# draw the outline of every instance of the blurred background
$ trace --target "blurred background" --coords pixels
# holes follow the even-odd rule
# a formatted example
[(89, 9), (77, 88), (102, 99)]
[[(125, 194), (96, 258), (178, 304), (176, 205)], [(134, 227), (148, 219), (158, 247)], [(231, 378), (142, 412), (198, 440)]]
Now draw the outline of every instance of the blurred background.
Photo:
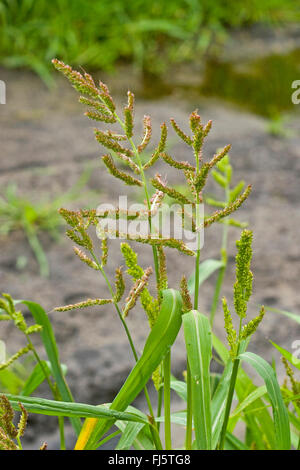
[[(0, 292), (8, 292), (14, 297), (39, 302), (50, 313), (61, 352), (61, 359), (68, 367), (68, 378), (76, 400), (95, 404), (110, 401), (121, 385), (133, 362), (127, 347), (126, 338), (112, 309), (58, 313), (50, 312), (54, 307), (105, 295), (105, 283), (73, 256), (72, 244), (64, 235), (65, 226), (57, 212), (59, 207), (95, 207), (102, 202), (117, 202), (119, 194), (128, 194), (111, 176), (104, 172), (100, 159), (102, 149), (93, 137), (93, 124), (85, 119), (76, 91), (52, 68), (51, 59), (56, 57), (80, 70), (84, 69), (107, 83), (118, 105), (125, 104), (128, 87), (136, 96), (136, 129), (142, 131), (142, 115), (151, 114), (153, 126), (153, 147), (159, 138), (159, 124), (172, 117), (187, 130), (189, 113), (197, 108), (204, 121), (213, 119), (213, 127), (205, 148), (207, 160), (221, 146), (232, 144), (230, 155), (235, 183), (242, 179), (253, 184), (253, 193), (238, 215), (254, 232), (253, 268), (255, 280), (251, 314), (256, 315), (258, 303), (299, 314), (300, 245), (299, 240), (300, 212), (300, 106), (292, 103), (292, 82), (300, 79), (300, 2), (293, 0), (213, 0), (156, 0), (150, 1), (126, 0), (52, 0), (0, 0), (0, 79), (6, 84), (6, 104), (0, 104), (0, 131), (1, 147), (0, 170)], [(292, 342), (300, 338), (299, 325), (275, 313), (268, 313), (252, 347), (269, 360), (277, 356), (269, 342), (270, 338), (291, 351)], [(32, 424), (27, 431), (27, 446), (35, 448), (43, 438), (53, 447), (57, 446), (56, 421), (47, 418), (47, 430), (43, 418), (31, 417)], [(0, 389), (18, 394), (32, 367), (29, 356), (9, 370), (9, 377), (0, 372)], [(190, 276), (194, 261), (168, 253), (168, 272), (171, 286), (177, 288), (181, 272)], [(229, 241), (229, 266), (222, 293), (231, 301), (234, 278), (235, 241), (239, 236), (239, 229), (231, 227)], [(206, 232), (202, 260), (220, 257), (221, 227), (215, 227)], [(127, 320), (140, 349), (148, 332), (144, 314), (137, 308)], [(11, 325), (0, 324), (0, 338), (6, 342), (9, 355), (22, 345), (22, 340)], [(176, 158), (191, 161), (192, 155), (170, 130), (169, 151)], [(204, 313), (210, 309), (216, 273), (201, 288), (200, 305)], [(113, 280), (115, 268), (122, 263), (117, 242), (110, 251), (108, 274)], [(181, 376), (185, 360), (179, 340), (173, 359), (173, 373)], [(177, 174), (159, 162), (155, 170), (168, 176), (169, 183), (180, 186)], [(151, 250), (137, 248), (143, 267), (151, 265)], [(218, 309), (216, 316), (216, 332), (224, 338), (222, 310)], [(138, 194), (129, 191), (132, 202), (140, 202)]]

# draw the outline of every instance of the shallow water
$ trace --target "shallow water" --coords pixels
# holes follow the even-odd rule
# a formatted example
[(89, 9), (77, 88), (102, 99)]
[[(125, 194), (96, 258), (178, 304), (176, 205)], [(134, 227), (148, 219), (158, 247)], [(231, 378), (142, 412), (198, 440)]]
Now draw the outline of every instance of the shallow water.
[(241, 62), (232, 62), (210, 57), (206, 59), (203, 69), (194, 85), (172, 85), (164, 79), (147, 75), (144, 78), (142, 94), (144, 98), (151, 99), (169, 95), (175, 91), (182, 90), (187, 94), (192, 94), (201, 97), (215, 97), (235, 105), (240, 108), (271, 119), (276, 119), (283, 113), (297, 110), (292, 102), (291, 97), (293, 90), (291, 86), (294, 80), (300, 79), (300, 49), (296, 49), (286, 54), (275, 54), (252, 60), (246, 59)]

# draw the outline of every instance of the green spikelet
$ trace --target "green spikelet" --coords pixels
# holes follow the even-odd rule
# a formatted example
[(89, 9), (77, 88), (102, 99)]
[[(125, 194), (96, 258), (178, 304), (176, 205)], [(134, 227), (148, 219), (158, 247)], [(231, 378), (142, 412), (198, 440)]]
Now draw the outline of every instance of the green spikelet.
[(18, 448), (14, 441), (7, 435), (6, 435), (4, 431), (0, 426), (0, 450), (18, 450)]
[(201, 159), (200, 156), (204, 138), (203, 133), (203, 128), (200, 124), (199, 126), (196, 130), (195, 128), (193, 143), (194, 152), (196, 159)]
[(151, 330), (155, 324), (159, 314), (159, 304), (158, 300), (152, 297), (147, 288), (145, 288), (142, 293), (140, 297), (140, 300), (143, 308), (147, 316), (150, 328)]
[(116, 269), (115, 278), (115, 293), (114, 300), (115, 302), (119, 302), (122, 298), (125, 290), (125, 284), (122, 272), (122, 268), (120, 267)]
[(126, 185), (132, 185), (143, 186), (143, 183), (139, 180), (126, 173), (119, 170), (117, 168), (114, 164), (114, 163), (111, 156), (107, 154), (107, 155), (102, 156), (102, 159), (107, 168), (109, 172), (110, 173), (117, 178), (122, 180)]
[(206, 137), (210, 131), (212, 127), (212, 122), (210, 119), (204, 127), (203, 130), (203, 136)]
[(90, 119), (97, 121), (104, 122), (110, 124), (112, 124), (116, 122), (116, 120), (113, 115), (109, 116), (106, 114), (93, 111), (87, 111), (83, 114)]
[(81, 250), (77, 247), (74, 247), (73, 249), (75, 253), (79, 258), (79, 259), (93, 269), (97, 270), (99, 269), (96, 263), (91, 259)]
[(101, 241), (101, 248), (102, 252), (101, 259), (101, 263), (102, 267), (106, 265), (107, 264), (108, 256), (108, 244), (107, 237), (104, 236)]
[[(282, 357), (281, 359), (284, 365), (286, 372), (287, 375), (290, 381), (292, 390), (294, 396), (298, 396), (300, 393), (300, 382), (296, 381), (294, 376), (294, 372), (290, 366), (290, 365), (285, 357)], [(300, 399), (297, 399), (295, 402), (298, 407), (300, 408)], [(286, 387), (287, 389), (287, 384)]]
[(28, 335), (30, 335), (34, 333), (41, 332), (43, 328), (41, 325), (40, 325), (34, 324), (36, 325), (33, 325), (29, 327), (25, 330), (25, 334)]
[(53, 58), (52, 62), (54, 66), (58, 71), (62, 72), (71, 83), (78, 92), (86, 94), (95, 98), (99, 98), (100, 94), (99, 90), (96, 87), (93, 81), (90, 80), (88, 74), (84, 76), (78, 72), (73, 70), (70, 66), (63, 63), (63, 62)]
[(137, 260), (137, 255), (127, 243), (121, 243), (121, 246), (120, 246), (122, 254), (124, 258), (126, 265), (128, 269), (127, 272), (134, 280), (138, 280), (139, 279), (143, 276), (144, 272), (142, 268), (138, 265)]
[(21, 311), (16, 311), (14, 303), (12, 297), (6, 293), (2, 293), (3, 299), (0, 299), (0, 306), (6, 313), (0, 319), (5, 320), (12, 320), (17, 328), (26, 335), (41, 331), (42, 327), (39, 325), (35, 324), (29, 327), (27, 325), (23, 315)]
[(59, 210), (59, 214), (64, 218), (68, 225), (69, 225), (74, 228), (75, 228), (78, 226), (79, 222), (79, 216), (78, 212), (68, 210), (64, 208), (60, 208)]
[(21, 409), (21, 414), (17, 429), (18, 429), (17, 433), (17, 437), (19, 438), (23, 436), (25, 432), (26, 427), (28, 418), (28, 413), (22, 403), (19, 403), (20, 411)]
[(226, 298), (225, 297), (222, 299), (224, 315), (225, 328), (227, 335), (227, 340), (230, 347), (230, 354), (233, 360), (236, 356), (237, 348), (237, 334), (235, 330), (232, 322), (232, 318), (229, 310), (228, 307)]
[(182, 309), (183, 313), (189, 312), (189, 311), (193, 310), (193, 306), (191, 298), (189, 293), (187, 281), (185, 276), (183, 276), (180, 283), (180, 292), (182, 297), (183, 303), (183, 307)]
[(160, 370), (162, 368), (159, 366), (153, 373), (152, 375), (152, 379), (154, 386), (157, 391), (160, 389), (162, 382), (162, 378)]
[(193, 143), (193, 139), (190, 137), (181, 129), (173, 118), (171, 118), (170, 121), (174, 130), (181, 139), (189, 146), (191, 146)]
[(94, 129), (94, 133), (97, 141), (103, 145), (104, 147), (117, 153), (123, 154), (130, 158), (134, 156), (132, 151), (131, 150), (126, 148), (119, 144), (117, 140), (110, 138), (107, 133), (98, 129)]
[(196, 133), (199, 128), (201, 124), (201, 118), (199, 114), (197, 109), (190, 114), (189, 119), (190, 128), (194, 134)]
[(157, 174), (156, 174), (155, 178), (151, 179), (151, 184), (157, 189), (168, 195), (170, 197), (174, 199), (181, 204), (192, 204), (192, 202), (185, 196), (173, 188), (168, 187), (165, 182), (161, 180), (161, 175)]
[(198, 193), (199, 192), (203, 189), (204, 185), (205, 186), (210, 168), (210, 167), (209, 163), (204, 163), (201, 168), (195, 179), (195, 187)]
[(90, 251), (94, 250), (93, 249), (93, 244), (91, 239), (87, 233), (84, 227), (80, 226), (79, 226), (75, 229), (70, 229), (66, 231), (66, 235), (74, 242), (78, 245), (83, 247)]
[(14, 416), (14, 412), (12, 407), (8, 399), (5, 395), (1, 395), (0, 398), (0, 450), (19, 450), (19, 447), (15, 443), (13, 439), (20, 439), (24, 434), (27, 424), (28, 414), (24, 406), (20, 402), (19, 405), (21, 414), (17, 428), (13, 425)]
[(240, 240), (237, 243), (238, 252), (236, 256), (236, 281), (234, 285), (234, 304), (237, 315), (243, 319), (246, 315), (247, 307), (247, 303), (251, 295), (252, 291), (252, 287), (253, 275), (250, 269), (250, 267), (252, 256), (252, 241), (253, 235), (252, 231), (247, 230), (243, 230)]
[(6, 368), (12, 364), (13, 362), (17, 360), (22, 356), (26, 354), (30, 351), (32, 350), (32, 348), (31, 344), (30, 344), (23, 348), (22, 348), (16, 353), (12, 356), (5, 362), (0, 364), (0, 371)]
[(162, 123), (161, 128), (161, 134), (160, 141), (157, 147), (153, 153), (150, 159), (143, 167), (144, 171), (150, 167), (157, 161), (160, 156), (161, 153), (165, 150), (167, 137), (167, 127), (165, 123)]
[(159, 293), (163, 290), (168, 288), (167, 268), (166, 267), (166, 258), (163, 247), (162, 246), (158, 246), (157, 248), (159, 265), (159, 282), (157, 288)]
[(144, 126), (144, 134), (143, 139), (140, 145), (137, 147), (138, 153), (142, 153), (142, 151), (146, 148), (149, 143), (151, 139), (152, 132), (152, 128), (150, 116), (144, 116), (143, 122)]
[(58, 307), (54, 308), (54, 312), (55, 311), (63, 312), (76, 309), (88, 308), (86, 307), (105, 305), (113, 302), (112, 299), (88, 299), (85, 301), (60, 307)]
[[(216, 164), (219, 169), (223, 168), (224, 169), (223, 171), (229, 170), (228, 169), (229, 162), (228, 153), (231, 149), (231, 145), (227, 145), (222, 149), (215, 155), (214, 156), (209, 163), (210, 167), (213, 168)], [(225, 163), (223, 166), (220, 162), (225, 160), (227, 162), (225, 166)]]
[[(140, 280), (144, 274), (144, 270), (138, 265), (137, 259), (137, 255), (127, 243), (121, 243), (121, 251), (125, 261), (127, 268), (127, 272), (136, 282), (139, 278)], [(152, 297), (148, 289), (144, 288), (140, 296), (140, 300), (143, 308), (147, 315), (150, 327), (152, 329), (155, 323), (159, 313), (159, 304), (158, 300)]]
[(124, 109), (124, 118), (125, 130), (127, 138), (130, 139), (133, 135), (133, 112), (134, 100), (134, 96), (132, 92), (128, 91), (127, 95), (128, 97), (128, 104)]
[(180, 170), (182, 169), (185, 170), (195, 171), (195, 167), (190, 164), (186, 161), (185, 162), (181, 161), (180, 162), (176, 161), (169, 155), (164, 152), (163, 151), (160, 155), (163, 160), (171, 166)]
[(128, 296), (126, 299), (126, 304), (123, 310), (123, 317), (125, 318), (128, 314), (131, 309), (136, 305), (137, 300), (141, 295), (143, 291), (146, 287), (150, 276), (152, 273), (152, 268), (148, 267), (145, 271), (142, 277), (136, 281), (134, 285), (130, 291)]
[(1, 395), (0, 398), (0, 425), (2, 429), (7, 436), (12, 439), (16, 438), (16, 437), (18, 433), (13, 423), (14, 416), (14, 412), (11, 405), (9, 401), (5, 395)]
[(223, 209), (219, 211), (217, 211), (207, 218), (205, 219), (204, 223), (204, 227), (207, 227), (211, 225), (216, 222), (218, 222), (225, 217), (226, 217), (237, 210), (249, 196), (251, 192), (253, 186), (249, 185), (248, 185), (246, 189), (240, 197)]
[(260, 311), (259, 315), (252, 320), (246, 325), (242, 328), (241, 335), (241, 339), (245, 339), (252, 335), (257, 329), (263, 318), (265, 314), (265, 309), (263, 305), (260, 310)]

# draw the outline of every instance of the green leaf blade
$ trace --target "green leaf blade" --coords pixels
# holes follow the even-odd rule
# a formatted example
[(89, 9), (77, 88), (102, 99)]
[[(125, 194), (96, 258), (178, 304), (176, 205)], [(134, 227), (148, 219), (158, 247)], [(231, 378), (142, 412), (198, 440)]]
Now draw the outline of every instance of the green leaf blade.
[(210, 369), (210, 365), (212, 354), (212, 345), (210, 324), (206, 316), (202, 315), (197, 310), (193, 310), (183, 315), (183, 326), (187, 352), (192, 378), (193, 416), (194, 420), (197, 448), (201, 450), (208, 450), (212, 448), (211, 417)]
[(272, 406), (276, 440), (276, 446), (277, 450), (291, 450), (291, 439), (289, 422), (288, 413), (283, 400), (280, 389), (275, 372), (271, 366), (263, 359), (255, 354), (250, 352), (247, 352), (240, 355), (239, 358), (249, 363), (264, 380)]
[[(182, 320), (182, 301), (180, 293), (172, 289), (168, 289), (163, 292), (163, 300), (160, 313), (156, 323), (150, 333), (144, 347), (143, 353), (131, 372), (111, 405), (110, 409), (121, 411), (125, 410), (141, 391), (167, 353), (170, 349), (176, 338), (180, 329)], [(101, 420), (94, 424), (86, 422), (80, 435), (75, 448), (78, 449), (95, 449), (99, 440), (108, 429), (114, 424), (114, 420)]]

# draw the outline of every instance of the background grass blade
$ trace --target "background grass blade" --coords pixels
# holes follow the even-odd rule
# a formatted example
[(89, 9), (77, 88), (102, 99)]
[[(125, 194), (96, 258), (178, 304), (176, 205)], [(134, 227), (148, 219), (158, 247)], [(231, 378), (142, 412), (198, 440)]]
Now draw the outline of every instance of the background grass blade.
[[(140, 430), (132, 441), (132, 447), (137, 450), (153, 450), (155, 449), (151, 435), (150, 431), (149, 424), (141, 425)], [(125, 421), (116, 421), (115, 425), (123, 434), (128, 424)], [(139, 414), (143, 417), (147, 417), (141, 411), (136, 408), (132, 406), (128, 406), (126, 410), (128, 412), (139, 415)], [(141, 423), (129, 423), (131, 424), (135, 424), (139, 425)], [(118, 445), (123, 445), (125, 444), (120, 444), (121, 438)]]
[(231, 412), (230, 418), (238, 417), (242, 411), (259, 398), (263, 397), (267, 392), (266, 386), (262, 386), (257, 388), (246, 397), (244, 401), (238, 405), (232, 413)]
[(144, 424), (142, 423), (135, 423), (129, 422), (125, 427), (125, 428), (119, 441), (115, 449), (116, 450), (130, 450), (137, 436), (144, 426)]
[(276, 375), (273, 369), (265, 360), (253, 353), (248, 352), (240, 355), (240, 359), (245, 361), (252, 365), (265, 382), (267, 390), (272, 406), (276, 440), (276, 448), (279, 450), (290, 450), (291, 446), (290, 426), (289, 425), (288, 413), (282, 397), (281, 392)]
[[(37, 364), (33, 370), (31, 374), (27, 380), (20, 394), (20, 395), (25, 396), (30, 396), (39, 386), (45, 379), (45, 375), (44, 373), (45, 371), (48, 377), (53, 373), (50, 362), (48, 361), (41, 361), (43, 368), (43, 370), (40, 365), (41, 364)], [(62, 365), (62, 370), (64, 375), (66, 375), (67, 369), (66, 365)]]
[[(55, 338), (54, 331), (47, 315), (43, 308), (37, 303), (29, 301), (23, 301), (22, 303), (28, 307), (35, 320), (35, 322), (43, 327), (42, 331), (40, 333), (54, 376), (57, 386), (63, 401), (68, 402), (74, 402), (71, 392), (65, 380), (60, 361), (58, 349)], [(77, 418), (72, 417), (70, 421), (77, 435), (78, 435), (81, 429), (81, 421)]]
[(219, 439), (222, 428), (224, 417), (225, 411), (228, 392), (229, 388), (233, 365), (231, 360), (227, 362), (227, 363), (222, 375), (218, 386), (214, 394), (211, 405), (212, 421), (212, 448), (216, 449)]
[[(145, 345), (142, 355), (129, 375), (115, 399), (111, 405), (111, 409), (121, 411), (125, 410), (141, 391), (152, 375), (153, 372), (162, 361), (167, 352), (169, 351), (177, 336), (181, 325), (182, 317), (182, 301), (180, 293), (172, 289), (168, 289), (163, 292), (163, 300), (160, 313), (156, 323), (150, 333)], [(102, 420), (95, 423), (90, 423), (86, 421), (77, 442), (75, 449), (92, 449), (97, 448), (97, 444), (105, 432), (114, 424), (114, 420), (106, 421)]]
[(291, 354), (289, 351), (276, 344), (276, 343), (270, 340), (271, 343), (282, 355), (283, 356), (295, 367), (300, 370), (300, 359)]
[(225, 446), (224, 449), (227, 450), (251, 450), (246, 445), (235, 436), (232, 434), (228, 432), (226, 434)]
[[(224, 265), (223, 261), (213, 259), (209, 259), (204, 261), (199, 265), (199, 285), (200, 285), (208, 278), (218, 269), (219, 269)], [(188, 288), (191, 294), (194, 294), (195, 284), (195, 273), (193, 273), (188, 280)]]
[(208, 450), (212, 448), (211, 419), (211, 405), (210, 382), (210, 364), (212, 356), (212, 345), (210, 324), (207, 317), (195, 310), (193, 310), (183, 315), (183, 326), (189, 365), (190, 365), (192, 380), (192, 402), (194, 423), (197, 448), (201, 450)]
[(265, 310), (268, 311), (286, 316), (300, 324), (300, 315), (286, 311), (270, 307), (265, 307)]
[(187, 386), (186, 382), (180, 381), (175, 378), (171, 378), (171, 389), (173, 389), (179, 397), (183, 399), (186, 403), (187, 399)]

